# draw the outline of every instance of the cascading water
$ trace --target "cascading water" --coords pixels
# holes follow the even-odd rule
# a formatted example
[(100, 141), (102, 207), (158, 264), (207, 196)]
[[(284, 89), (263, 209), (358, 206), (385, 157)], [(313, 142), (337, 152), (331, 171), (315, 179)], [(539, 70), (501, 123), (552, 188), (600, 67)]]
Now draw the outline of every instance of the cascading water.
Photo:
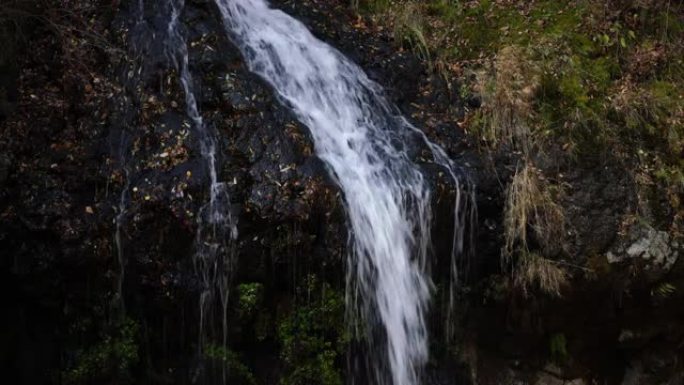
[(401, 117), (382, 94), (379, 86), (370, 80), (361, 69), (333, 48), (315, 38), (304, 25), (281, 11), (271, 9), (264, 0), (216, 0), (228, 32), (239, 47), (251, 70), (269, 82), (281, 99), (311, 131), (317, 154), (327, 165), (331, 174), (343, 191), (353, 245), (348, 260), (348, 299), (360, 295), (368, 318), (377, 317), (384, 327), (384, 354), (388, 369), (383, 369), (381, 363), (374, 368), (375, 381), (379, 384), (412, 385), (419, 383), (420, 369), (428, 358), (427, 335), (425, 315), (430, 296), (431, 282), (425, 267), (430, 241), (431, 212), (430, 207), (431, 192), (417, 164), (410, 159), (406, 143), (417, 136), (431, 151), (435, 162), (446, 169), (457, 185), (455, 224), (454, 254), (463, 250), (462, 199), (454, 166), (441, 148), (431, 142), (418, 130)]
[(228, 304), (228, 292), (234, 252), (230, 243), (237, 238), (237, 224), (230, 212), (230, 201), (225, 183), (218, 180), (217, 167), (217, 134), (204, 121), (199, 111), (189, 64), (188, 48), (181, 29), (180, 17), (184, 6), (184, 0), (168, 0), (170, 15), (167, 31), (168, 35), (165, 52), (175, 65), (179, 73), (180, 81), (185, 95), (186, 113), (190, 119), (199, 142), (201, 154), (205, 161), (210, 183), (208, 202), (200, 209), (198, 217), (198, 229), (196, 234), (194, 263), (202, 284), (202, 292), (200, 298), (200, 307), (199, 344), (200, 350), (205, 342), (205, 328), (212, 307), (218, 300), (222, 310), (222, 336), (224, 346), (226, 335), (226, 315)]
[(122, 314), (125, 313), (125, 305), (123, 289), (125, 276), (125, 268), (126, 262), (124, 248), (122, 238), (122, 230), (127, 212), (127, 204), (130, 186), (130, 174), (129, 169), (126, 165), (126, 135), (122, 130), (119, 146), (119, 159), (124, 179), (124, 185), (120, 193), (118, 208), (118, 213), (115, 218), (115, 230), (114, 239), (119, 267), (120, 269), (117, 286), (117, 295), (119, 300), (119, 304)]
[[(126, 258), (122, 236), (122, 231), (124, 227), (126, 219), (128, 202), (130, 198), (131, 178), (131, 171), (128, 165), (129, 138), (126, 130), (128, 121), (124, 118), (117, 147), (117, 156), (124, 183), (119, 196), (119, 200), (117, 208), (118, 212), (114, 220), (115, 225), (114, 242), (119, 268), (119, 273), (117, 285), (117, 292), (118, 304), (121, 316), (125, 315), (126, 310), (124, 294), (124, 286), (126, 267)], [(143, 0), (138, 0), (137, 5), (137, 18), (133, 28), (140, 28), (144, 23), (144, 4)], [(126, 77), (126, 82), (130, 88), (135, 82), (133, 76), (140, 68), (135, 66), (131, 71), (131, 75)]]

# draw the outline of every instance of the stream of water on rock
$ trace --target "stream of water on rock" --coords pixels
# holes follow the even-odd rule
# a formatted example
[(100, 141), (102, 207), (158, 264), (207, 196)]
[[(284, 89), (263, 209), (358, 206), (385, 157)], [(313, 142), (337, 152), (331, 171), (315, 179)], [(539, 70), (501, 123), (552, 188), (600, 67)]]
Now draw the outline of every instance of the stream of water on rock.
[[(383, 95), (382, 90), (355, 64), (338, 51), (314, 37), (303, 24), (281, 11), (273, 9), (263, 0), (216, 0), (228, 33), (241, 51), (250, 69), (268, 82), (280, 98), (311, 131), (317, 155), (327, 164), (330, 173), (343, 191), (352, 242), (348, 263), (348, 300), (359, 297), (370, 325), (379, 321), (386, 335), (372, 372), (376, 384), (415, 385), (420, 382), (420, 372), (428, 357), (427, 331), (425, 317), (431, 290), (431, 282), (425, 266), (430, 243), (431, 205), (431, 192), (418, 164), (410, 158), (405, 144), (408, 138), (417, 136), (432, 153), (434, 161), (450, 174), (457, 186), (456, 211), (462, 208), (462, 194), (455, 171), (455, 166), (440, 147), (430, 142), (423, 133), (402, 117)], [(463, 249), (462, 213), (456, 212), (455, 220), (454, 254)]]
[(222, 331), (223, 345), (226, 345), (228, 296), (234, 253), (233, 242), (237, 239), (238, 233), (236, 220), (230, 213), (230, 200), (225, 182), (219, 181), (217, 169), (217, 133), (205, 123), (199, 111), (193, 79), (190, 69), (188, 48), (181, 26), (180, 17), (184, 7), (185, 0), (168, 0), (170, 14), (168, 26), (165, 52), (178, 70), (181, 84), (185, 95), (186, 114), (190, 119), (199, 144), (209, 177), (209, 200), (200, 210), (198, 216), (198, 228), (196, 233), (194, 263), (202, 285), (202, 292), (200, 296), (199, 348), (202, 349), (206, 341), (206, 326), (211, 320), (211, 310), (215, 304), (219, 304), (222, 311)]
[(126, 165), (126, 135), (122, 130), (119, 146), (119, 160), (124, 179), (124, 185), (120, 193), (117, 214), (115, 218), (115, 230), (114, 239), (117, 257), (120, 268), (117, 285), (117, 296), (119, 300), (119, 304), (122, 315), (125, 314), (125, 304), (123, 288), (125, 276), (125, 267), (126, 263), (125, 252), (122, 237), (122, 232), (127, 212), (127, 206), (130, 187), (130, 173), (129, 169)]
[[(128, 165), (128, 154), (130, 145), (128, 136), (125, 128), (122, 128), (117, 146), (116, 153), (124, 183), (119, 195), (119, 199), (117, 207), (117, 213), (114, 219), (115, 228), (114, 237), (114, 242), (119, 268), (119, 273), (117, 281), (117, 297), (119, 304), (120, 315), (124, 317), (126, 310), (124, 292), (124, 287), (126, 267), (127, 260), (124, 247), (124, 242), (122, 237), (128, 211), (128, 204), (130, 199), (131, 177), (131, 171)], [(136, 12), (138, 16), (135, 22), (135, 27), (137, 28), (144, 24), (144, 4), (143, 0), (138, 0)], [(135, 68), (131, 73), (135, 73), (140, 68)]]

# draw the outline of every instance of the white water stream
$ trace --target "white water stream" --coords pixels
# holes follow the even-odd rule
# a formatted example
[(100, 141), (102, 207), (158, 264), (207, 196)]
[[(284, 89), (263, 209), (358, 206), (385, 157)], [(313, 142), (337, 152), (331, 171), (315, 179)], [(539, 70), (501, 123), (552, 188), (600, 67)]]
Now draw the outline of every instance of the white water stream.
[(196, 237), (194, 262), (202, 284), (200, 304), (199, 346), (202, 350), (206, 333), (206, 327), (214, 304), (220, 304), (223, 313), (222, 336), (224, 346), (226, 343), (226, 314), (228, 306), (228, 296), (233, 259), (233, 250), (230, 244), (238, 237), (237, 222), (230, 212), (230, 201), (225, 183), (219, 180), (217, 170), (217, 133), (205, 123), (199, 111), (193, 79), (190, 70), (188, 50), (186, 41), (181, 29), (180, 17), (184, 7), (185, 0), (168, 0), (170, 15), (167, 30), (166, 53), (177, 69), (185, 96), (186, 114), (190, 118), (194, 132), (197, 137), (209, 177), (209, 199), (198, 214), (198, 227)]
[[(271, 9), (265, 0), (216, 0), (228, 32), (241, 51), (250, 69), (268, 82), (282, 100), (311, 131), (317, 155), (327, 164), (329, 171), (343, 191), (353, 245), (348, 260), (348, 298), (360, 297), (370, 310), (366, 314), (368, 318), (378, 317), (386, 335), (382, 362), (387, 362), (387, 370), (380, 363), (374, 370), (377, 384), (414, 385), (420, 383), (420, 371), (428, 357), (427, 334), (425, 317), (431, 290), (431, 282), (425, 267), (430, 241), (431, 207), (431, 192), (418, 166), (407, 154), (404, 144), (409, 137), (419, 137), (432, 152), (434, 160), (458, 183), (454, 166), (441, 148), (431, 142), (418, 130), (401, 117), (383, 95), (379, 86), (369, 79), (361, 69), (338, 51), (314, 37), (303, 24), (279, 10)], [(456, 212), (455, 220), (454, 254), (463, 249), (463, 213)], [(461, 189), (457, 186), (456, 210), (461, 210)]]

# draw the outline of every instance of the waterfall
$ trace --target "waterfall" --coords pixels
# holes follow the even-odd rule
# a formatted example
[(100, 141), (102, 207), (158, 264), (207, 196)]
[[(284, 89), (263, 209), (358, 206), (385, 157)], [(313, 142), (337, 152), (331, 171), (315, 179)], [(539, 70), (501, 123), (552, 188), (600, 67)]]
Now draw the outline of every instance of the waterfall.
[(232, 243), (238, 236), (236, 219), (230, 214), (230, 201), (225, 183), (219, 181), (217, 169), (217, 133), (205, 123), (199, 111), (193, 79), (190, 69), (187, 44), (181, 29), (180, 17), (184, 6), (184, 0), (168, 0), (170, 14), (167, 30), (165, 52), (178, 70), (181, 84), (185, 95), (186, 114), (192, 122), (193, 131), (196, 135), (209, 177), (209, 199), (201, 208), (198, 215), (198, 227), (196, 235), (194, 260), (196, 270), (200, 277), (202, 288), (200, 299), (199, 348), (202, 349), (207, 334), (206, 328), (214, 304), (219, 304), (222, 311), (222, 338), (225, 346), (227, 330), (226, 317), (228, 305), (228, 293), (234, 253)]
[(368, 322), (379, 321), (384, 329), (381, 364), (374, 365), (375, 381), (380, 384), (413, 385), (420, 383), (420, 371), (428, 357), (426, 314), (432, 284), (425, 267), (430, 241), (431, 207), (431, 191), (418, 165), (410, 158), (407, 142), (417, 137), (432, 154), (434, 162), (442, 166), (456, 183), (454, 254), (463, 249), (463, 200), (454, 165), (440, 147), (430, 142), (422, 132), (408, 123), (384, 97), (379, 86), (369, 79), (360, 68), (335, 49), (315, 38), (304, 25), (281, 11), (273, 9), (263, 0), (216, 0), (228, 33), (240, 49), (251, 71), (259, 75), (272, 86), (281, 100), (311, 132), (317, 156), (325, 162), (330, 173), (342, 190), (352, 242), (348, 259), (348, 300), (360, 296)]

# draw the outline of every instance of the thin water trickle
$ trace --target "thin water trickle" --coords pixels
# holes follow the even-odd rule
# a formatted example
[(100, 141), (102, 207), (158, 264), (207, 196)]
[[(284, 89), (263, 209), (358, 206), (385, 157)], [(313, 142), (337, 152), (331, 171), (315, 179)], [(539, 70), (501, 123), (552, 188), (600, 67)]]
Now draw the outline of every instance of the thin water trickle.
[[(130, 170), (127, 164), (128, 160), (127, 154), (129, 150), (129, 145), (126, 131), (124, 123), (119, 139), (118, 148), (118, 160), (124, 180), (124, 184), (120, 193), (117, 208), (117, 213), (114, 219), (115, 228), (114, 237), (114, 245), (119, 266), (119, 274), (117, 282), (117, 294), (121, 316), (125, 315), (126, 311), (124, 292), (124, 286), (126, 267), (127, 262), (122, 235), (128, 209), (128, 204), (131, 185), (131, 176)], [(145, 21), (144, 0), (137, 0), (137, 17), (135, 26), (140, 27)], [(130, 81), (133, 79), (126, 79)]]
[(127, 212), (127, 207), (130, 184), (130, 174), (129, 169), (126, 165), (126, 149), (125, 132), (122, 131), (119, 146), (119, 160), (123, 173), (124, 181), (124, 185), (120, 193), (118, 207), (118, 212), (115, 219), (115, 228), (114, 241), (120, 270), (117, 285), (117, 292), (121, 313), (125, 315), (125, 305), (123, 289), (124, 288), (125, 270), (126, 262), (123, 242), (122, 239), (122, 230)]
[(207, 343), (205, 339), (211, 310), (214, 305), (220, 305), (222, 312), (222, 338), (225, 346), (227, 330), (226, 318), (230, 278), (234, 256), (232, 242), (238, 238), (237, 222), (230, 212), (230, 203), (226, 183), (219, 181), (217, 170), (217, 133), (205, 123), (199, 111), (195, 89), (189, 63), (188, 46), (181, 28), (180, 17), (185, 5), (183, 0), (168, 0), (170, 14), (167, 30), (168, 37), (165, 52), (179, 72), (180, 81), (185, 95), (186, 113), (196, 134), (209, 177), (209, 200), (201, 208), (198, 215), (198, 227), (196, 235), (194, 260), (196, 270), (200, 277), (202, 288), (199, 302), (200, 306), (199, 345), (200, 350)]
[(369, 79), (360, 68), (335, 49), (315, 38), (304, 25), (281, 11), (272, 9), (265, 0), (216, 0), (228, 32), (241, 51), (250, 69), (271, 84), (283, 103), (292, 109), (300, 121), (311, 130), (317, 155), (327, 164), (330, 173), (343, 191), (352, 241), (348, 262), (348, 300), (361, 295), (368, 323), (380, 321), (386, 335), (380, 353), (387, 364), (389, 374), (382, 368), (383, 364), (375, 364), (373, 375), (379, 384), (414, 385), (420, 383), (420, 372), (428, 357), (426, 314), (432, 284), (425, 267), (430, 245), (431, 191), (418, 165), (411, 159), (402, 143), (417, 136), (432, 153), (433, 160), (447, 171), (456, 185), (453, 252), (458, 255), (463, 249), (465, 197), (456, 174), (456, 167), (441, 148), (428, 140), (422, 132), (408, 123), (384, 97), (379, 86)]

